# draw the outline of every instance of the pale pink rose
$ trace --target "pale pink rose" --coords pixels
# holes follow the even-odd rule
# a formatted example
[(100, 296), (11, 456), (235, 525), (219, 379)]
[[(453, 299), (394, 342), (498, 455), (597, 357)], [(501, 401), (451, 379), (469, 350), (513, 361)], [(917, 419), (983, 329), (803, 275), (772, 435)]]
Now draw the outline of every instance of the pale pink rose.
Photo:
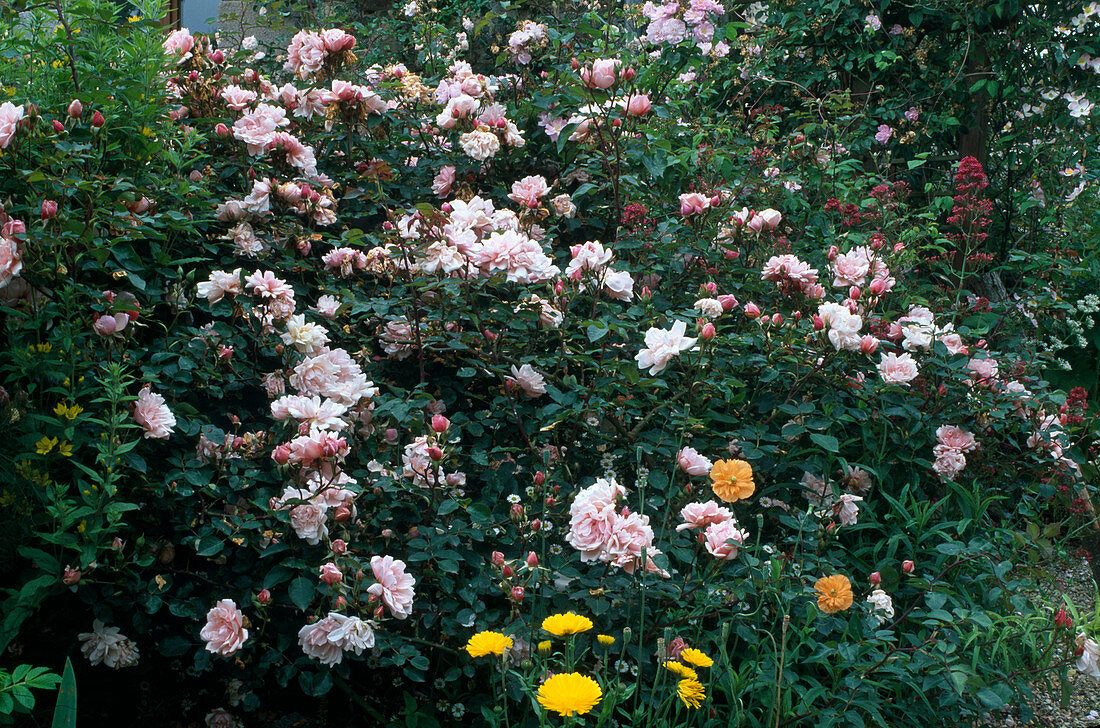
[[(652, 555), (657, 551), (652, 548), (654, 535), (647, 516), (629, 512), (624, 507), (621, 513), (616, 516), (612, 525), (611, 533), (600, 556), (600, 560), (623, 569), (626, 573), (633, 573), (640, 561), (643, 549)], [(647, 562), (647, 571), (651, 569)]]
[(1077, 635), (1075, 642), (1076, 646), (1081, 652), (1075, 664), (1077, 670), (1089, 676), (1096, 678), (1100, 678), (1100, 643), (1082, 633)]
[(22, 105), (16, 106), (10, 102), (5, 102), (0, 107), (0, 149), (4, 149), (8, 147), (15, 135), (24, 116), (24, 108)]
[(964, 343), (960, 335), (956, 333), (948, 333), (937, 338), (947, 349), (952, 354), (968, 354), (968, 348)]
[(948, 480), (952, 479), (965, 468), (966, 464), (965, 456), (959, 451), (941, 445), (937, 445), (932, 449), (936, 457), (932, 467), (934, 471), (944, 480)]
[(238, 723), (231, 713), (221, 708), (216, 708), (205, 716), (204, 721), (207, 728), (238, 728)]
[(871, 270), (873, 255), (872, 251), (864, 246), (854, 248), (848, 252), (837, 256), (831, 265), (834, 278), (833, 285), (839, 287), (862, 286)]
[(283, 108), (261, 103), (252, 111), (242, 116), (233, 126), (233, 136), (246, 144), (250, 156), (258, 156), (262, 154), (278, 129), (286, 126), (290, 123)]
[(283, 69), (292, 72), (302, 79), (310, 78), (320, 70), (327, 56), (324, 38), (318, 33), (302, 30), (293, 37), (287, 51), (287, 59)]
[(247, 108), (257, 97), (256, 92), (244, 89), (239, 86), (233, 85), (229, 85), (222, 90), (220, 95), (230, 109), (234, 111), (240, 112)]
[(680, 207), (680, 214), (685, 217), (702, 213), (710, 207), (710, 199), (699, 193), (692, 192), (679, 195)]
[(680, 515), (683, 522), (676, 527), (677, 532), (690, 529), (705, 528), (710, 525), (733, 519), (732, 512), (727, 508), (720, 505), (714, 500), (703, 502), (688, 503), (681, 511)]
[(501, 147), (500, 141), (497, 135), (484, 126), (480, 125), (475, 129), (461, 135), (459, 139), (460, 147), (466, 155), (475, 160), (483, 162), (497, 154)]
[(94, 620), (92, 632), (78, 634), (78, 639), (82, 642), (81, 651), (93, 666), (103, 664), (112, 669), (119, 669), (137, 664), (139, 657), (139, 652), (135, 643), (120, 633), (119, 627), (109, 627), (99, 620)]
[(627, 301), (633, 300), (633, 291), (634, 281), (629, 272), (611, 270), (605, 276), (603, 281), (604, 285), (604, 291), (612, 300)]
[(613, 252), (597, 241), (590, 241), (580, 245), (575, 245), (570, 248), (572, 258), (565, 272), (567, 278), (579, 280), (583, 271), (599, 271), (613, 259)]
[(600, 478), (592, 485), (579, 491), (575, 496), (570, 508), (570, 530), (565, 540), (574, 548), (581, 552), (582, 561), (593, 561), (600, 558), (613, 531), (617, 514), (615, 508), (616, 500), (626, 492), (617, 482)]
[(164, 399), (161, 395), (152, 392), (148, 384), (139, 393), (134, 411), (134, 420), (145, 429), (144, 438), (167, 439), (176, 424), (176, 419), (167, 406)]
[(393, 615), (400, 620), (410, 616), (415, 593), (414, 587), (415, 579), (405, 572), (405, 563), (390, 556), (381, 557), (376, 555), (371, 557), (371, 568), (377, 582), (368, 588), (369, 593), (379, 597)]
[(327, 319), (334, 319), (341, 304), (337, 298), (329, 295), (322, 295), (318, 300), (313, 310)]
[(949, 448), (962, 453), (967, 453), (977, 448), (978, 444), (973, 434), (958, 427), (949, 425), (943, 425), (936, 429), (936, 437), (939, 443)]
[(242, 269), (238, 268), (231, 272), (215, 270), (211, 272), (206, 282), (200, 282), (197, 287), (197, 294), (207, 299), (209, 303), (215, 303), (223, 298), (227, 294), (233, 295), (242, 293), (242, 287), (240, 276)]
[(449, 196), (456, 178), (456, 168), (452, 165), (445, 165), (435, 177), (433, 181), (432, 188), (433, 193), (441, 199)]
[(621, 65), (621, 61), (617, 59), (598, 59), (593, 62), (591, 68), (583, 68), (580, 73), (582, 80), (588, 86), (605, 90), (611, 88), (617, 80), (617, 68)]
[(672, 358), (695, 346), (697, 339), (685, 336), (687, 323), (677, 320), (669, 330), (650, 328), (645, 335), (645, 348), (641, 349), (635, 357), (640, 369), (648, 369), (651, 376), (658, 374), (665, 369)]
[(834, 507), (834, 513), (841, 524), (849, 526), (856, 524), (858, 519), (858, 507), (857, 503), (863, 501), (862, 497), (849, 494), (842, 494), (838, 500)]
[(329, 562), (322, 565), (320, 569), (319, 577), (321, 581), (330, 586), (337, 584), (343, 580), (343, 574), (336, 564)]
[(768, 230), (775, 230), (782, 221), (782, 215), (780, 212), (770, 208), (768, 208), (758, 213), (758, 215), (762, 221), (763, 229)]
[(642, 94), (633, 94), (623, 102), (625, 111), (632, 116), (643, 116), (649, 113), (652, 107), (652, 103), (648, 95)]
[(808, 472), (804, 472), (800, 482), (804, 489), (803, 494), (806, 498), (808, 502), (815, 506), (826, 508), (831, 506), (836, 500), (832, 487), (822, 478), (814, 475)]
[(121, 332), (128, 325), (130, 317), (125, 313), (118, 313), (113, 315), (105, 314), (97, 318), (93, 323), (93, 328), (95, 332), (101, 336), (110, 336)]
[(705, 528), (704, 535), (704, 546), (709, 553), (719, 559), (730, 560), (734, 559), (738, 554), (739, 549), (749, 537), (748, 531), (741, 530), (732, 518), (724, 521), (712, 523)]
[(556, 214), (566, 218), (572, 218), (575, 214), (577, 210), (576, 206), (572, 201), (568, 194), (563, 193), (554, 197), (551, 202), (551, 204)]
[(225, 656), (232, 655), (240, 649), (248, 638), (248, 631), (243, 625), (244, 615), (232, 599), (222, 599), (207, 614), (207, 622), (200, 633), (200, 637), (207, 642), (206, 651)]
[(995, 379), (998, 374), (998, 364), (996, 360), (991, 358), (987, 358), (981, 359), (973, 358), (969, 360), (967, 367), (973, 374), (974, 378), (983, 383), (987, 383)]
[(901, 384), (906, 385), (918, 376), (919, 372), (917, 365), (910, 354), (906, 353), (899, 355), (890, 352), (889, 354), (883, 354), (880, 363), (877, 368), (884, 382)]
[(680, 451), (677, 458), (679, 467), (686, 473), (692, 476), (701, 476), (708, 475), (712, 467), (712, 462), (704, 456), (700, 454), (693, 448), (685, 446)]
[(550, 189), (544, 177), (540, 176), (528, 176), (513, 183), (508, 198), (514, 202), (528, 208), (533, 209), (539, 206), (541, 198), (546, 196)]
[(340, 29), (329, 29), (321, 31), (321, 35), (326, 51), (334, 53), (354, 48), (356, 44), (356, 38)]
[(530, 398), (536, 398), (546, 393), (544, 377), (539, 373), (529, 364), (524, 364), (518, 368), (514, 365), (511, 366), (512, 376), (505, 376), (505, 381), (510, 384), (520, 387), (526, 396)]
[(162, 46), (166, 54), (177, 57), (177, 65), (181, 64), (191, 57), (195, 42), (194, 38), (190, 33), (188, 28), (182, 28), (169, 33)]
[(294, 507), (290, 511), (290, 523), (297, 535), (311, 545), (317, 545), (328, 533), (327, 524), (327, 506), (322, 500), (315, 499)]
[(21, 272), (23, 265), (20, 243), (12, 238), (0, 236), (0, 289), (6, 286)]
[(298, 641), (304, 653), (309, 657), (329, 666), (338, 664), (342, 661), (343, 650), (338, 643), (330, 640), (330, 635), (341, 627), (341, 622), (331, 614), (325, 618), (311, 625), (307, 624), (301, 628), (298, 634)]

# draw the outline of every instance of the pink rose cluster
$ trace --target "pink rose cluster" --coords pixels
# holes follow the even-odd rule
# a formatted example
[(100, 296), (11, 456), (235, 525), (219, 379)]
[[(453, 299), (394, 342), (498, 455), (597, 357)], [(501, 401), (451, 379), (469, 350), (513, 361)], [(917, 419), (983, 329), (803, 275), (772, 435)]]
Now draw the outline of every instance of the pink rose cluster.
[(507, 116), (505, 107), (501, 104), (494, 102), (491, 88), (510, 84), (501, 83), (502, 79), (490, 79), (474, 73), (468, 63), (457, 60), (448, 70), (448, 75), (441, 79), (434, 94), (436, 101), (443, 106), (435, 122), (440, 131), (465, 130), (459, 137), (459, 146), (468, 157), (482, 163), (498, 154), (505, 147), (521, 147), (525, 145), (522, 131)]
[(686, 10), (677, 0), (673, 0), (658, 5), (648, 0), (643, 6), (642, 13), (649, 21), (646, 31), (646, 40), (653, 45), (668, 44), (679, 44), (690, 36), (700, 50), (705, 54), (715, 51), (716, 55), (723, 56), (729, 53), (729, 47), (723, 41), (716, 45), (712, 44), (715, 28), (713, 20), (725, 13), (724, 6), (715, 0), (691, 0)]
[[(818, 518), (831, 518), (845, 526), (855, 525), (858, 521), (859, 503), (863, 501), (863, 497), (850, 493), (836, 494), (832, 486), (823, 478), (805, 471), (800, 482), (803, 494), (809, 503), (817, 508), (816, 514)], [(866, 472), (855, 468), (847, 468), (843, 482), (849, 487), (866, 492), (870, 485)]]
[(601, 478), (576, 494), (570, 508), (570, 530), (566, 537), (567, 543), (581, 553), (581, 559), (585, 562), (599, 561), (622, 569), (632, 574), (641, 563), (643, 551), (646, 557), (644, 570), (666, 577), (670, 575), (654, 563), (652, 557), (662, 553), (652, 545), (654, 535), (647, 516), (631, 513), (627, 507), (619, 508), (617, 502), (627, 491), (614, 480)]
[(950, 425), (943, 425), (936, 429), (937, 444), (932, 448), (935, 459), (932, 468), (942, 480), (953, 480), (966, 467), (966, 459), (965, 454), (977, 449), (979, 445), (973, 434), (956, 426)]
[(565, 278), (570, 281), (579, 282), (581, 292), (591, 286), (613, 300), (632, 301), (634, 294), (634, 281), (629, 272), (616, 269), (610, 265), (614, 259), (614, 252), (597, 241), (591, 241), (578, 245), (570, 247), (571, 259), (565, 271)]
[(426, 488), (444, 486), (455, 488), (465, 485), (467, 476), (461, 472), (447, 473), (442, 467), (443, 451), (442, 446), (443, 442), (442, 433), (434, 433), (418, 436), (405, 446), (402, 455), (402, 467), (401, 476), (410, 480), (417, 486)]
[(322, 69), (327, 61), (338, 62), (344, 53), (352, 50), (356, 44), (356, 38), (340, 29), (329, 29), (318, 32), (302, 30), (293, 36), (287, 50), (287, 59), (284, 65), (284, 70), (291, 72), (303, 80), (314, 78)]
[(818, 270), (796, 256), (791, 254), (782, 254), (770, 257), (764, 266), (761, 275), (762, 280), (775, 282), (782, 294), (789, 296), (800, 294), (809, 299), (818, 300), (824, 297), (825, 293), (824, 287), (818, 282)]
[(548, 29), (546, 25), (529, 20), (523, 20), (516, 31), (510, 34), (508, 41), (509, 52), (519, 65), (528, 65), (532, 59), (531, 50), (545, 41)]
[(682, 521), (676, 528), (677, 532), (688, 530), (700, 530), (699, 539), (706, 550), (717, 559), (732, 560), (736, 558), (740, 549), (749, 537), (748, 531), (741, 529), (729, 509), (712, 500), (704, 502), (692, 502), (682, 508), (680, 514)]
[(299, 646), (307, 656), (329, 666), (341, 663), (345, 652), (353, 652), (358, 655), (375, 646), (375, 635), (376, 623), (371, 620), (364, 620), (354, 615), (348, 616), (335, 612), (330, 612), (326, 617), (316, 622), (303, 626), (298, 633)]

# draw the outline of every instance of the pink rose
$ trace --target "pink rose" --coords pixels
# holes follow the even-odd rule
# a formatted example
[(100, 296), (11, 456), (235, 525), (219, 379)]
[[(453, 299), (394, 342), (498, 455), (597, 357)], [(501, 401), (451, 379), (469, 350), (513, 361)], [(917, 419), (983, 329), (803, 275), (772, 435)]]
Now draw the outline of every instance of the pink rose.
[(337, 584), (343, 580), (343, 575), (340, 569), (332, 562), (323, 564), (320, 568), (320, 580), (330, 586)]
[(105, 314), (97, 318), (93, 323), (93, 328), (95, 332), (101, 336), (110, 336), (120, 332), (125, 328), (129, 321), (129, 316), (125, 313), (117, 313), (119, 314), (109, 315)]
[(528, 176), (513, 183), (508, 198), (516, 203), (528, 208), (533, 209), (538, 207), (541, 199), (549, 193), (549, 187), (544, 177), (540, 176)]
[(679, 199), (680, 203), (680, 214), (685, 217), (702, 213), (710, 207), (710, 199), (699, 193), (685, 193), (680, 195)]
[(134, 412), (134, 420), (145, 429), (144, 438), (164, 439), (168, 438), (176, 424), (176, 419), (165, 403), (163, 396), (152, 392), (148, 384), (139, 393)]
[(415, 593), (414, 587), (415, 579), (405, 572), (405, 563), (388, 555), (384, 557), (376, 556), (371, 557), (371, 568), (377, 582), (368, 588), (369, 593), (380, 598), (393, 615), (400, 620), (410, 616)]
[(905, 353), (899, 356), (893, 353), (883, 354), (878, 369), (884, 382), (901, 384), (906, 385), (918, 376), (919, 371), (916, 363), (909, 353)]
[(714, 500), (703, 502), (690, 503), (683, 508), (680, 513), (683, 522), (676, 527), (677, 532), (690, 529), (704, 528), (713, 524), (720, 523), (732, 519), (732, 513), (728, 508), (721, 506)]
[(625, 109), (627, 113), (633, 116), (643, 116), (649, 113), (652, 107), (652, 103), (648, 95), (642, 94), (633, 94), (625, 102)]
[(738, 554), (739, 549), (749, 537), (748, 531), (741, 530), (732, 518), (724, 521), (713, 523), (707, 526), (703, 534), (704, 546), (709, 553), (719, 559), (730, 560), (734, 559)]
[(679, 467), (686, 473), (692, 476), (703, 476), (709, 474), (712, 466), (711, 461), (690, 447), (685, 447), (680, 450), (677, 459)]
[(456, 178), (456, 168), (452, 165), (445, 165), (435, 177), (433, 181), (432, 188), (433, 193), (438, 197), (442, 199), (450, 195), (452, 187)]
[(24, 106), (16, 106), (10, 102), (5, 102), (0, 107), (0, 149), (4, 149), (8, 147), (15, 135), (24, 116)]
[(758, 213), (758, 217), (760, 218), (764, 230), (775, 230), (782, 221), (782, 213), (773, 209), (769, 208)]
[(191, 57), (191, 51), (194, 49), (195, 39), (190, 33), (188, 28), (182, 28), (169, 33), (162, 45), (166, 54), (170, 55), (177, 56), (177, 65), (182, 64)]
[(969, 452), (977, 448), (978, 444), (973, 434), (958, 427), (949, 425), (943, 425), (936, 429), (936, 437), (939, 443), (949, 448), (957, 451), (963, 453)]
[(328, 666), (338, 664), (342, 661), (343, 650), (339, 643), (339, 638), (335, 641), (329, 639), (331, 634), (342, 626), (342, 621), (336, 618), (341, 615), (329, 614), (327, 617), (311, 625), (307, 624), (301, 628), (298, 634), (299, 645), (308, 657), (315, 659)]
[(334, 53), (354, 48), (356, 44), (356, 38), (340, 29), (328, 29), (321, 32), (324, 47), (328, 51)]
[(207, 623), (200, 633), (200, 637), (207, 642), (206, 650), (212, 653), (228, 656), (239, 650), (247, 639), (249, 631), (243, 626), (244, 615), (237, 607), (234, 601), (229, 599), (222, 599), (207, 614)]
[(593, 62), (591, 68), (582, 69), (580, 74), (583, 82), (590, 87), (606, 90), (612, 87), (617, 79), (617, 68), (622, 62), (617, 59), (599, 59)]

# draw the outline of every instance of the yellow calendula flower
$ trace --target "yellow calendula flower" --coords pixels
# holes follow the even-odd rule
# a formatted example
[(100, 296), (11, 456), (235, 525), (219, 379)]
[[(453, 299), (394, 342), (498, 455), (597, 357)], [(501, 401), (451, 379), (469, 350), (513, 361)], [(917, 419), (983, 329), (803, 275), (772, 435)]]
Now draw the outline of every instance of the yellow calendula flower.
[(597, 635), (597, 640), (599, 644), (605, 647), (609, 647), (613, 645), (616, 641), (614, 637), (610, 635), (602, 634)]
[(493, 631), (482, 631), (470, 637), (465, 648), (471, 657), (480, 657), (488, 655), (502, 655), (505, 649), (513, 647), (513, 639), (501, 633)]
[(549, 640), (545, 640), (538, 643), (537, 650), (542, 654), (549, 654), (552, 649), (552, 642)]
[(593, 678), (577, 673), (561, 673), (548, 678), (540, 687), (537, 694), (537, 700), (545, 709), (563, 716), (584, 715), (591, 711), (602, 699), (602, 691), (598, 683)]
[(721, 460), (714, 463), (711, 470), (712, 490), (721, 499), (726, 502), (734, 502), (751, 497), (755, 491), (752, 468), (750, 464), (743, 460)]
[(698, 675), (695, 670), (677, 661), (668, 660), (663, 663), (663, 667), (681, 678), (696, 680), (698, 679)]
[(698, 709), (706, 696), (704, 686), (696, 679), (687, 678), (679, 681), (677, 689), (678, 696), (685, 706), (695, 709)]
[(67, 457), (72, 457), (73, 447), (71, 443), (67, 441), (61, 441), (58, 447), (58, 451), (62, 456)]
[(712, 666), (714, 663), (713, 659), (700, 650), (693, 648), (686, 648), (680, 652), (680, 658), (683, 662), (697, 667), (706, 668)]
[(542, 624), (542, 629), (556, 636), (565, 636), (572, 635), (587, 631), (593, 628), (593, 622), (587, 617), (570, 612), (553, 615), (546, 617)]
[(44, 436), (36, 444), (36, 450), (37, 454), (44, 455), (49, 453), (58, 443), (58, 439)]

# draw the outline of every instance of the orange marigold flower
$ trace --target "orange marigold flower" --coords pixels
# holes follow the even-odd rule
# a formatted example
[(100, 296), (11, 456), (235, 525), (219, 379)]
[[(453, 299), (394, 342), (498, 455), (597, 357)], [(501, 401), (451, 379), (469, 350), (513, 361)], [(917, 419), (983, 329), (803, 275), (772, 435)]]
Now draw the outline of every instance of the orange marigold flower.
[(818, 580), (815, 584), (815, 588), (818, 594), (817, 604), (823, 613), (831, 614), (846, 610), (853, 605), (853, 593), (849, 579), (843, 575), (832, 575)]
[(751, 464), (743, 460), (721, 460), (714, 463), (710, 473), (713, 492), (722, 500), (726, 502), (733, 502), (748, 498), (753, 495), (755, 488)]

